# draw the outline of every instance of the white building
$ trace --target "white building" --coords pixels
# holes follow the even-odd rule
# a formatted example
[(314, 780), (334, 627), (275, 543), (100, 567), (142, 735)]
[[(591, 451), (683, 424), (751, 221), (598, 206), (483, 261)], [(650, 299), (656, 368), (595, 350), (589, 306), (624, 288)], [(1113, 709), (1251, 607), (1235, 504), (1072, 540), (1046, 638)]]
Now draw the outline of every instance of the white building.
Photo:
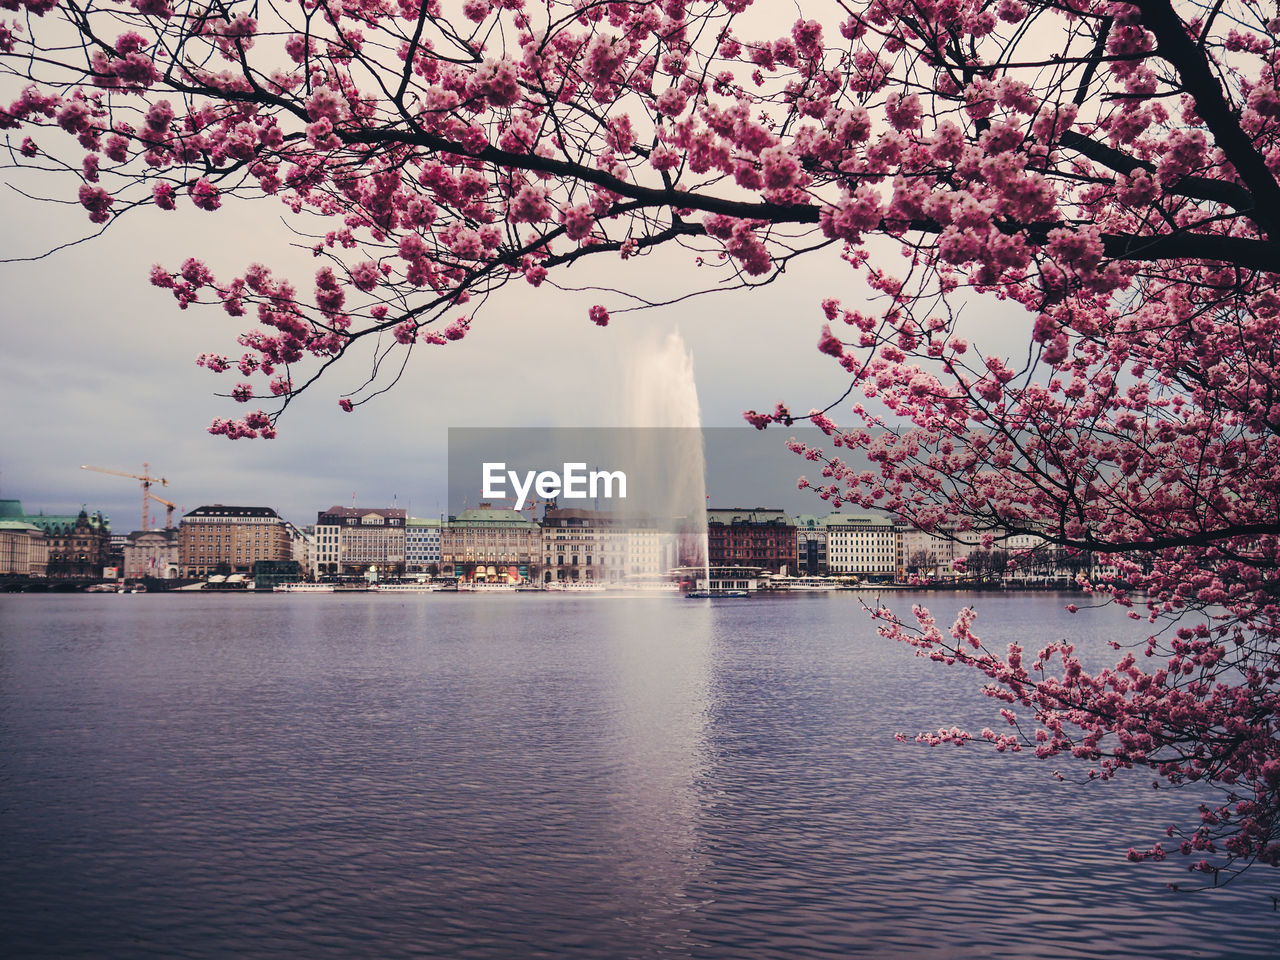
[(335, 506), (318, 514), (316, 525), (315, 568), (317, 576), (351, 576), (362, 575), (397, 576), (404, 572), (406, 543), (406, 511), (396, 508), (351, 508)]
[(892, 521), (884, 516), (869, 514), (848, 514), (832, 513), (822, 520), (827, 532), (827, 563), (829, 572), (834, 575), (853, 575), (865, 578), (896, 578), (898, 569), (898, 534)]
[(292, 524), (288, 524), (289, 533), (292, 547), (292, 557), (299, 565), (299, 570), (314, 575), (315, 539), (314, 527), (308, 526), (301, 529)]
[(0, 575), (10, 575), (28, 577), (44, 577), (47, 571), (49, 552), (49, 543), (43, 531), (31, 524), (15, 519), (0, 519)]
[(622, 543), (618, 567), (610, 566), (608, 576), (611, 581), (650, 580), (663, 578), (676, 566), (678, 538), (673, 532), (660, 529), (656, 523), (645, 523), (641, 521), (624, 521), (623, 529), (615, 533), (614, 539)]
[(900, 576), (914, 576), (937, 580), (951, 578), (954, 574), (952, 563), (956, 556), (956, 544), (953, 536), (947, 531), (924, 532), (903, 521), (895, 523), (898, 533)]
[(179, 575), (180, 557), (177, 529), (168, 530), (136, 531), (128, 535), (122, 548), (123, 562), (123, 577), (131, 579), (151, 578), (172, 579)]

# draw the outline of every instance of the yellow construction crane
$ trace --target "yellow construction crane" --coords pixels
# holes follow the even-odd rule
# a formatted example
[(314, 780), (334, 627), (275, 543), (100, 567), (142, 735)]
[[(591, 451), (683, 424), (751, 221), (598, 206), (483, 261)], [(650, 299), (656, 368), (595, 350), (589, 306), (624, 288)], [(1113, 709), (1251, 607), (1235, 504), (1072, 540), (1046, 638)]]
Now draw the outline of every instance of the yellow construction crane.
[(142, 481), (142, 531), (146, 532), (150, 527), (150, 498), (160, 499), (151, 494), (150, 490), (152, 483), (158, 483), (163, 486), (167, 486), (167, 478), (150, 476), (149, 463), (144, 462), (142, 475), (87, 465), (81, 465), (81, 469), (90, 470), (107, 474), (126, 477)]
[(176, 504), (152, 493), (148, 492), (149, 499), (164, 505), (166, 509), (165, 530), (172, 529), (172, 521), (174, 509), (178, 509)]

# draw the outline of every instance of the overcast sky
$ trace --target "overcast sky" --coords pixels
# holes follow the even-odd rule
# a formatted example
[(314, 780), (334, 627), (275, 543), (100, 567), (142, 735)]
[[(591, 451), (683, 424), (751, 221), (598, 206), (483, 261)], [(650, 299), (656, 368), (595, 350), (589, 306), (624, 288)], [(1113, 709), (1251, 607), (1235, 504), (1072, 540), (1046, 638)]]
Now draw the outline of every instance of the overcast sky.
[[(281, 420), (279, 439), (229, 441), (205, 432), (212, 418), (241, 416), (247, 408), (213, 394), (235, 386), (234, 374), (214, 376), (193, 362), (203, 352), (240, 355), (233, 338), (251, 325), (212, 306), (181, 311), (169, 293), (149, 286), (148, 273), (153, 262), (175, 268), (188, 256), (200, 257), (224, 278), (260, 261), (310, 291), (317, 265), (309, 255), (292, 248), (281, 202), (269, 197), (205, 213), (184, 205), (170, 214), (149, 207), (112, 225), (105, 235), (34, 261), (0, 262), (4, 343), (0, 351), (1, 409), (0, 498), (19, 498), (29, 512), (104, 511), (117, 532), (137, 529), (141, 522), (141, 486), (130, 479), (81, 470), (82, 463), (141, 474), (144, 462), (170, 482), (157, 492), (186, 511), (211, 503), (269, 506), (301, 526), (333, 504), (402, 507), (421, 517), (447, 511), (447, 432), (450, 427), (609, 427), (631, 425), (633, 408), (652, 409), (655, 402), (626, 394), (662, 389), (646, 359), (676, 330), (691, 354), (703, 426), (748, 428), (740, 417), (745, 408), (769, 410), (780, 400), (798, 413), (825, 406), (843, 394), (848, 380), (834, 360), (817, 352), (824, 296), (858, 306), (861, 287), (833, 251), (794, 263), (784, 279), (756, 290), (695, 298), (670, 307), (618, 316), (603, 330), (586, 318), (591, 303), (619, 306), (618, 299), (514, 284), (490, 301), (464, 341), (442, 348), (421, 346), (397, 389), (345, 415), (337, 398), (358, 385), (361, 373), (348, 364), (299, 400)], [(31, 257), (93, 230), (75, 197), (75, 178), (49, 184), (21, 171), (0, 169), (0, 259)], [(615, 285), (659, 300), (711, 284), (690, 253), (675, 248), (641, 260), (591, 259), (554, 278), (568, 286)], [(795, 490), (792, 476), (776, 491), (738, 489), (742, 471), (711, 471), (711, 501), (716, 506), (766, 505), (825, 514), (821, 500)], [(987, 353), (1025, 337), (1026, 319), (992, 303), (970, 307), (965, 334)], [(789, 28), (795, 8), (760, 5), (752, 11), (762, 35)], [(15, 189), (73, 199), (58, 204), (28, 200)], [(789, 433), (775, 427), (761, 437), (781, 448)], [(814, 467), (796, 458), (795, 477)]]
[[(334, 504), (405, 507), (412, 515), (433, 516), (446, 509), (446, 439), (449, 426), (628, 426), (623, 384), (634, 381), (640, 355), (677, 330), (691, 352), (703, 425), (739, 426), (744, 408), (770, 409), (780, 399), (801, 411), (833, 401), (847, 385), (839, 367), (816, 351), (823, 295), (849, 294), (849, 271), (835, 257), (813, 258), (780, 282), (754, 291), (699, 298), (666, 308), (618, 317), (604, 330), (587, 320), (586, 308), (603, 297), (520, 286), (490, 302), (464, 342), (416, 351), (405, 379), (394, 391), (346, 415), (336, 407), (339, 394), (356, 385), (357, 370), (343, 371), (288, 410), (276, 441), (228, 440), (205, 433), (212, 417), (240, 415), (244, 408), (213, 394), (235, 385), (231, 375), (214, 376), (193, 363), (202, 351), (237, 353), (234, 336), (249, 325), (210, 307), (181, 311), (168, 292), (149, 286), (148, 271), (153, 262), (175, 267), (187, 256), (197, 255), (228, 276), (256, 260), (287, 270), (303, 290), (309, 288), (317, 264), (290, 247), (277, 202), (267, 200), (227, 206), (217, 213), (143, 211), (112, 226), (105, 235), (36, 261), (0, 263), (4, 287), (4, 348), (0, 352), (0, 402), (5, 410), (0, 458), (0, 497), (20, 499), (28, 512), (75, 513), (82, 506), (108, 514), (117, 532), (141, 526), (141, 487), (134, 481), (79, 469), (83, 463), (140, 474), (144, 463), (170, 483), (156, 492), (188, 511), (206, 503), (271, 506), (297, 524), (314, 522), (316, 512)], [(80, 206), (31, 202), (7, 186), (0, 193), (0, 258), (28, 257), (89, 232)], [(697, 287), (701, 276), (688, 253), (674, 251), (643, 266), (590, 261), (562, 279), (575, 285), (617, 281), (654, 297)], [(808, 501), (790, 489), (752, 499), (802, 510)], [(780, 446), (787, 434), (771, 430), (768, 435)]]

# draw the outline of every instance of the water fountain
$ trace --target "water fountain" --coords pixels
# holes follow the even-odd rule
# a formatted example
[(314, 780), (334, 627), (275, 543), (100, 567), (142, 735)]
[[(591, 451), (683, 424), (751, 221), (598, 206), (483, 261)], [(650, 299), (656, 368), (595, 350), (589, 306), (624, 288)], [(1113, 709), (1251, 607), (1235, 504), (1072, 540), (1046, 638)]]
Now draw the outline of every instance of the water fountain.
[(669, 525), (674, 543), (673, 567), (700, 567), (703, 575), (702, 585), (709, 588), (710, 578), (707, 521), (706, 466), (699, 405), (692, 356), (677, 329), (658, 340), (641, 343), (632, 355), (624, 381), (624, 423), (629, 424), (628, 456), (649, 475), (659, 475), (662, 482), (648, 485), (630, 506)]

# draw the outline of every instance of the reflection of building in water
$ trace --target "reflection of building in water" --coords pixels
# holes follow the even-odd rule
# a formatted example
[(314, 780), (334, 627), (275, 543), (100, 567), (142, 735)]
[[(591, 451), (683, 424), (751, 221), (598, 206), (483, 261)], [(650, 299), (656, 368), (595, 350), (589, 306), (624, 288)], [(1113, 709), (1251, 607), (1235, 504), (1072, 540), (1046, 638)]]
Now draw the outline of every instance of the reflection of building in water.
[(542, 528), (515, 510), (493, 508), (487, 503), (478, 508), (465, 510), (442, 525), (440, 539), (440, 566), (442, 575), (472, 581), (511, 583), (536, 581), (539, 577), (543, 540)]

